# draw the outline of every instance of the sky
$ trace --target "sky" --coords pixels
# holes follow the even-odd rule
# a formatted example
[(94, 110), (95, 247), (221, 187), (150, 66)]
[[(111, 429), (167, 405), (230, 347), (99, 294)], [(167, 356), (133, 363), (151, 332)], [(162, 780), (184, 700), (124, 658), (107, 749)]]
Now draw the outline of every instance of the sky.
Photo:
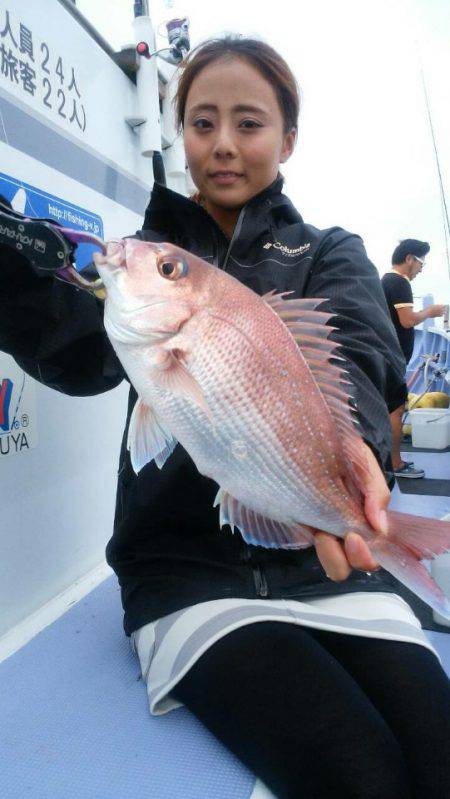
[[(192, 48), (202, 40), (229, 31), (258, 36), (276, 48), (287, 61), (300, 85), (302, 101), (297, 149), (281, 170), (285, 177), (284, 190), (307, 222), (321, 228), (338, 225), (362, 236), (369, 256), (381, 273), (390, 268), (392, 251), (402, 238), (416, 238), (428, 241), (432, 247), (424, 271), (412, 284), (416, 298), (432, 292), (436, 302), (450, 302), (450, 283), (445, 249), (444, 226), (437, 169), (421, 76), (421, 64), (425, 80), (444, 188), (450, 186), (450, 106), (448, 92), (450, 69), (450, 19), (447, 0), (281, 0), (271, 3), (260, 0), (226, 0), (223, 4), (206, 0), (154, 0), (148, 4), (155, 29), (164, 34), (164, 22), (174, 17), (189, 16)], [(133, 0), (77, 0), (78, 7), (115, 49), (132, 42)], [(157, 43), (162, 46), (165, 40), (160, 36)]]

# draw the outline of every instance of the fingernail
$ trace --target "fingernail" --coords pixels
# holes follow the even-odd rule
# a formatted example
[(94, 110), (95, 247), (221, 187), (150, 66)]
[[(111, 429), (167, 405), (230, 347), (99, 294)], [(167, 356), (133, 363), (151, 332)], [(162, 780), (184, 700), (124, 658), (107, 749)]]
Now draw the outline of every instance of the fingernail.
[(382, 510), (380, 510), (378, 519), (379, 525), (379, 529), (383, 534), (387, 535), (388, 533), (388, 520), (386, 511)]
[(354, 533), (350, 533), (346, 535), (345, 543), (346, 549), (348, 553), (352, 556), (357, 556), (359, 553), (359, 537)]

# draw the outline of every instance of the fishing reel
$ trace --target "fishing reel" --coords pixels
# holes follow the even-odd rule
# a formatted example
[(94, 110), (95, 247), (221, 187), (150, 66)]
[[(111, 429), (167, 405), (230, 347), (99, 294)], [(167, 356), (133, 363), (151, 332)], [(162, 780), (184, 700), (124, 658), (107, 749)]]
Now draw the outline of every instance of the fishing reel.
[(88, 265), (83, 271), (83, 277), (75, 268), (77, 246), (81, 243), (90, 243), (96, 245), (105, 253), (105, 244), (99, 237), (84, 232), (64, 227), (53, 220), (42, 218), (31, 218), (14, 210), (8, 201), (0, 197), (0, 243), (11, 248), (26, 258), (37, 277), (54, 277), (89, 291), (100, 299), (105, 298), (101, 283), (94, 266)]

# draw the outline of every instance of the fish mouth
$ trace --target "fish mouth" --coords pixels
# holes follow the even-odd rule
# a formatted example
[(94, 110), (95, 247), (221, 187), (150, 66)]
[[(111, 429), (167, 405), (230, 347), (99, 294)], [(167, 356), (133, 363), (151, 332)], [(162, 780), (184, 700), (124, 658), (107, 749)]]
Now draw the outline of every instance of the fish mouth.
[(78, 280), (79, 284), (84, 288), (97, 296), (97, 298), (104, 300), (106, 297), (106, 288), (105, 283), (100, 271), (99, 267), (106, 269), (109, 275), (113, 275), (118, 272), (123, 271), (127, 268), (125, 244), (122, 239), (108, 241), (105, 249), (103, 253), (93, 253), (93, 262), (99, 275), (98, 279), (94, 281)]
[(127, 268), (125, 244), (123, 240), (110, 240), (106, 245), (103, 242), (101, 252), (94, 252), (92, 263), (95, 267), (99, 276), (98, 278), (86, 277), (72, 265), (59, 270), (55, 274), (56, 277), (64, 282), (68, 282), (92, 294), (98, 299), (104, 301), (107, 293), (104, 280), (101, 275), (99, 268), (106, 268), (111, 275), (123, 270)]
[(119, 270), (127, 269), (126, 252), (126, 243), (121, 239), (109, 240), (106, 246), (106, 251), (104, 255), (96, 258), (96, 263), (106, 266), (109, 272), (113, 273)]

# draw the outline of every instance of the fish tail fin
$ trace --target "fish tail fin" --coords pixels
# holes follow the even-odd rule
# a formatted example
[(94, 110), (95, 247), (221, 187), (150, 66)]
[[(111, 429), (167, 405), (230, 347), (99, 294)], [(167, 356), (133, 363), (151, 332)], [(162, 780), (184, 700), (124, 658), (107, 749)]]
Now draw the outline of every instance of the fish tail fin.
[(450, 550), (450, 522), (391, 511), (387, 511), (389, 531), (387, 536), (378, 536), (372, 548), (373, 554), (381, 565), (440, 614), (450, 619), (450, 601), (433, 579), (422, 560), (430, 560)]

